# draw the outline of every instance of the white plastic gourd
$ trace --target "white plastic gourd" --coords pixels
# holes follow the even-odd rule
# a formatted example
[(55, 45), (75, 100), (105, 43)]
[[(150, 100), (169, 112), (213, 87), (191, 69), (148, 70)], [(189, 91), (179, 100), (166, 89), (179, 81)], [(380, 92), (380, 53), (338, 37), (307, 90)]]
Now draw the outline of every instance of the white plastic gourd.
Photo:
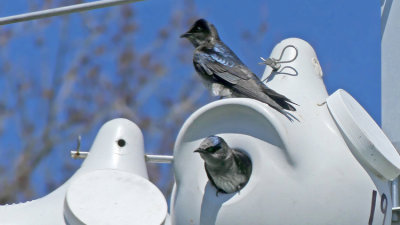
[(0, 224), (5, 225), (9, 224), (28, 225), (49, 225), (114, 224), (164, 224), (168, 217), (166, 200), (158, 188), (148, 180), (147, 170), (145, 165), (143, 136), (139, 128), (133, 123), (126, 119), (114, 119), (103, 125), (96, 138), (87, 157), (81, 167), (68, 181), (51, 193), (41, 198), (28, 202), (10, 205), (0, 206)]
[[(212, 224), (221, 225), (264, 224), (279, 225), (296, 224), (319, 225), (391, 224), (391, 201), (388, 181), (400, 174), (400, 157), (380, 129), (356, 101), (341, 90), (329, 97), (322, 79), (322, 71), (313, 48), (305, 41), (293, 37), (280, 42), (274, 49), (270, 57), (278, 59), (282, 53), (282, 61), (290, 61), (282, 64), (276, 72), (268, 66), (262, 78), (268, 81), (267, 85), (300, 105), (293, 114), (298, 120), (291, 121), (267, 105), (255, 100), (244, 98), (225, 99), (213, 102), (201, 108), (191, 115), (184, 124), (178, 136), (174, 151), (174, 168), (176, 181), (171, 198), (171, 223), (175, 225), (198, 224), (207, 225)], [(241, 149), (250, 156), (253, 166), (253, 172), (247, 185), (238, 193), (216, 195), (205, 173), (203, 161), (198, 154), (193, 153), (203, 139), (210, 135), (218, 135), (224, 138), (231, 147)], [(351, 132), (357, 128), (360, 134), (369, 134), (356, 136)], [(352, 115), (357, 118), (353, 120), (348, 115)], [(349, 120), (342, 123), (344, 117)], [(364, 150), (369, 147), (369, 151)]]

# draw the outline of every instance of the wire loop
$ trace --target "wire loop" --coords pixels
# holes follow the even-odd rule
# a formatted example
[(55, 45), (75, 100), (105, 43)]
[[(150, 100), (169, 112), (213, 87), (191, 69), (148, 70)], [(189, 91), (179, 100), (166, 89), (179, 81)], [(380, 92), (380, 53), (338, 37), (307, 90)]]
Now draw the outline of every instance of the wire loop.
[[(292, 62), (296, 60), (298, 56), (298, 49), (293, 45), (288, 45), (283, 48), (281, 53), (279, 59), (271, 58), (264, 59), (263, 57), (260, 57), (263, 62), (258, 63), (260, 64), (264, 64), (271, 67), (272, 69), (271, 74), (268, 75), (267, 78), (264, 79), (263, 82), (268, 79), (269, 76), (274, 72), (285, 74), (289, 75), (294, 76), (298, 75), (297, 71), (292, 67), (288, 66), (285, 66), (281, 68), (281, 64), (284, 64)], [(294, 48), (295, 50), (295, 54), (293, 58), (288, 60), (282, 61), (283, 56), (285, 52), (288, 48)], [(290, 68), (294, 70), (294, 73), (290, 73), (284, 72), (282, 71), (286, 68)]]

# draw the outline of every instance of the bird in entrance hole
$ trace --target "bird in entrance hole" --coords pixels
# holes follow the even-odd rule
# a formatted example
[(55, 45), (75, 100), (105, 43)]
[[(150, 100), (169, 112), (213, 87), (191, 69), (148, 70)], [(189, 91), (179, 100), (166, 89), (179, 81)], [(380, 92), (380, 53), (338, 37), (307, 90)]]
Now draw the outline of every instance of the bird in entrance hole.
[(239, 191), (246, 185), (249, 180), (252, 170), (252, 163), (249, 157), (241, 151), (230, 148), (224, 139), (218, 136), (209, 136), (202, 141), (199, 147), (194, 152), (198, 152), (204, 161), (205, 171), (211, 183), (217, 190), (216, 195), (220, 192), (230, 194)]

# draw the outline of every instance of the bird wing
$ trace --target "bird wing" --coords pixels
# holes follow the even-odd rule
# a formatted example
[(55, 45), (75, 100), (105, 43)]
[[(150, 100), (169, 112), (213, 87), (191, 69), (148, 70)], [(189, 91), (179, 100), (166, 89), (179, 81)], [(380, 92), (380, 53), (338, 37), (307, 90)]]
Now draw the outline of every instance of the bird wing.
[(240, 151), (236, 150), (233, 151), (234, 156), (234, 160), (242, 174), (245, 174), (248, 178), (251, 174), (252, 168), (252, 163), (249, 157), (245, 154)]
[[(253, 74), (240, 60), (238, 60), (236, 56), (232, 57), (233, 56), (227, 56), (215, 51), (208, 49), (204, 50), (200, 50), (195, 53), (194, 58), (194, 62), (196, 67), (200, 68), (205, 71), (208, 75), (213, 76), (217, 79), (227, 82), (233, 85), (237, 84), (240, 80), (246, 80), (250, 79)], [(232, 51), (231, 54), (235, 54)]]

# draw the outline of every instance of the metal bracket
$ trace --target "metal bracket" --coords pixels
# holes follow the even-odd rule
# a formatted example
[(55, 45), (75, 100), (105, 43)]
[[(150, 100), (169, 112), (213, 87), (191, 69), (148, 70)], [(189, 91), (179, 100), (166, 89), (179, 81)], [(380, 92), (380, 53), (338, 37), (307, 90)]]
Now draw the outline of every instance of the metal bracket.
[(81, 152), (80, 149), (81, 141), (81, 137), (79, 134), (77, 141), (77, 145), (76, 150), (72, 150), (70, 153), (72, 158), (75, 159), (83, 159), (87, 157), (88, 153), (89, 152)]
[[(293, 45), (286, 45), (288, 46), (284, 47), (279, 58), (280, 59), (270, 58), (265, 59), (262, 57), (260, 57), (262, 61), (258, 64), (264, 64), (271, 67), (272, 69), (272, 70), (271, 74), (267, 76), (267, 78), (263, 80), (263, 82), (274, 72), (282, 73), (282, 72), (287, 66), (281, 68), (281, 64), (284, 64), (289, 63), (295, 61), (298, 55), (298, 49)], [(295, 50), (295, 55), (292, 59), (284, 61), (282, 61), (283, 56), (287, 48), (294, 48)], [(293, 68), (291, 69), (294, 69), (295, 73), (291, 74), (292, 73), (283, 73), (285, 74), (294, 76), (297, 75), (297, 71)], [(279, 70), (280, 68), (280, 72)]]
[(259, 64), (265, 64), (271, 67), (272, 67), (273, 71), (277, 71), (280, 67), (281, 66), (278, 61), (279, 60), (277, 60), (273, 58), (269, 58), (265, 59), (262, 57), (259, 58), (264, 62), (260, 62)]
[[(293, 62), (297, 57), (298, 55), (298, 49), (293, 45), (288, 45), (283, 48), (283, 49), (279, 58), (280, 59), (271, 58), (265, 59), (262, 57), (260, 57), (263, 62), (258, 63), (261, 64), (265, 64), (273, 68), (274, 71), (277, 71), (280, 67), (281, 66), (280, 64)], [(296, 53), (293, 59), (288, 60), (284, 61), (282, 61), (282, 58), (284, 53), (289, 47), (294, 48)]]

